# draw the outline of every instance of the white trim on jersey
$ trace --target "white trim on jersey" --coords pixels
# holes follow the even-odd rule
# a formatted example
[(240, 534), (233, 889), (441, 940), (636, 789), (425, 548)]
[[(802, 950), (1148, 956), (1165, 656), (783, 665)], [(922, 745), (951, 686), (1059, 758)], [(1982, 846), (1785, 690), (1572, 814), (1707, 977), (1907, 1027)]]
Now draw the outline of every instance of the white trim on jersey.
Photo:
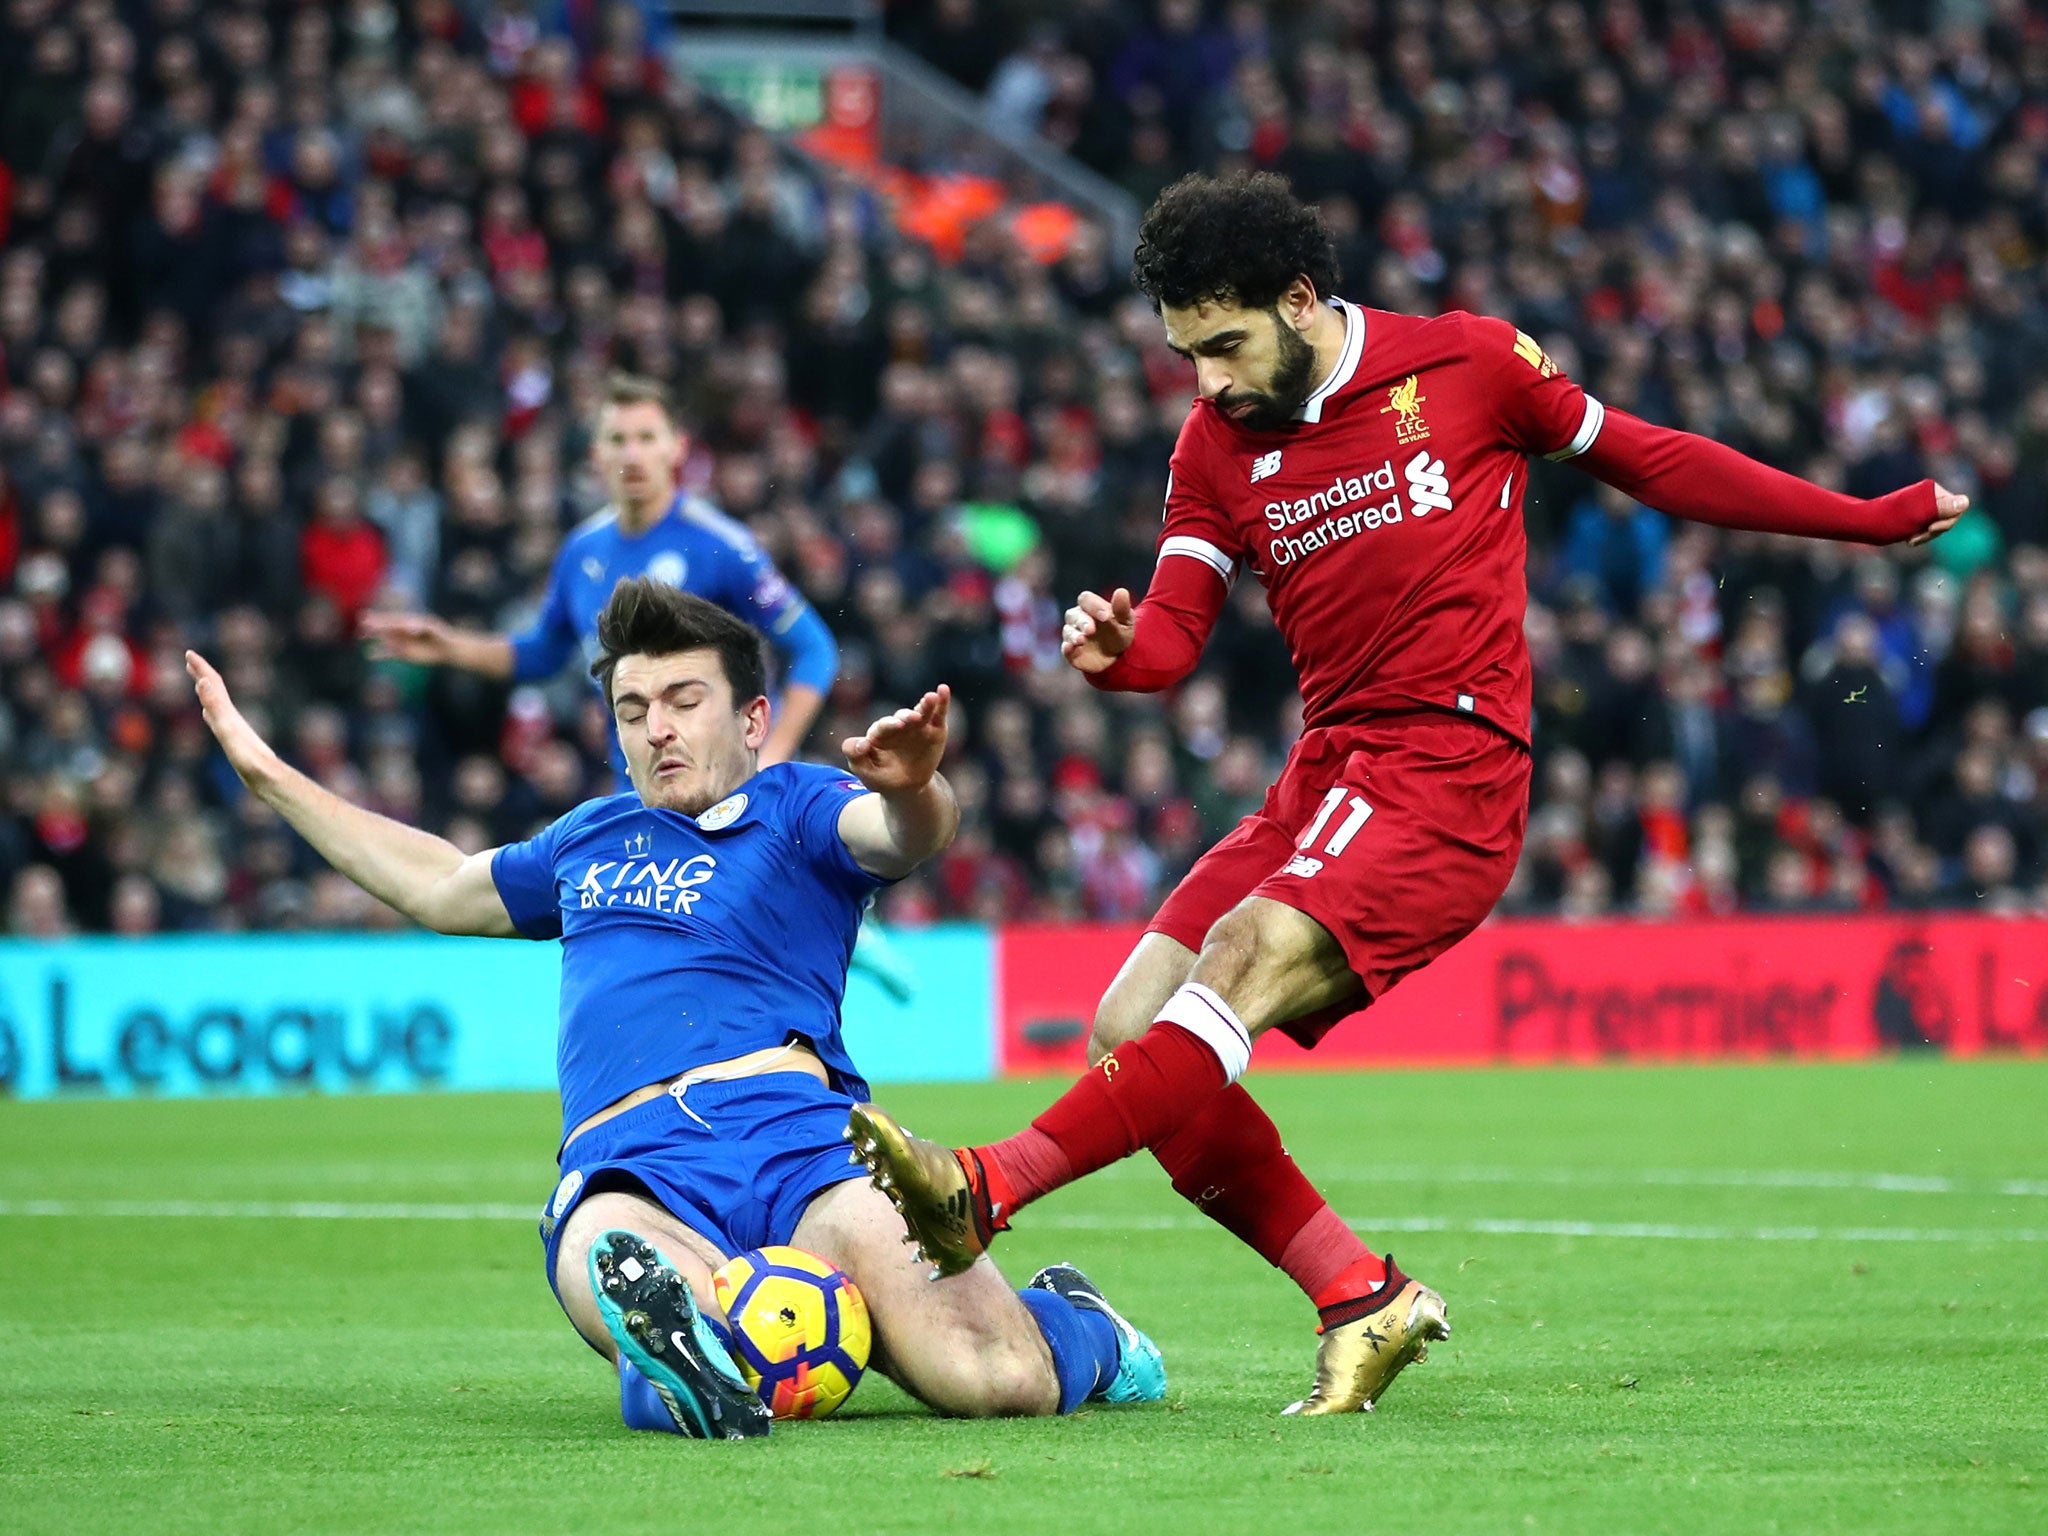
[(1592, 446), (1604, 425), (1605, 409), (1600, 401), (1588, 394), (1585, 398), (1585, 412), (1578, 430), (1572, 440), (1564, 447), (1545, 455), (1547, 461), (1560, 462), (1581, 455)]
[(1160, 546), (1159, 561), (1175, 555), (1192, 557), (1211, 567), (1224, 579), (1227, 585), (1233, 581), (1234, 562), (1221, 548), (1206, 540), (1189, 535), (1174, 535), (1165, 539)]
[(1297, 414), (1297, 420), (1309, 423), (1320, 423), (1323, 402), (1353, 378), (1361, 359), (1365, 337), (1365, 326), (1362, 310), (1334, 296), (1328, 301), (1343, 314), (1346, 328), (1345, 342), (1336, 365), (1329, 376), (1309, 397)]

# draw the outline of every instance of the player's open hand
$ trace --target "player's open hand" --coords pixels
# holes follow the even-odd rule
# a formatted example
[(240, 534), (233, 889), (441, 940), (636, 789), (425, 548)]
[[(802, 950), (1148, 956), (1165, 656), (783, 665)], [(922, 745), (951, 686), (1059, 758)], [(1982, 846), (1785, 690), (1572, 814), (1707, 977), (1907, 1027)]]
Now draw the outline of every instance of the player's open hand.
[(446, 622), (430, 614), (364, 613), (361, 622), (362, 633), (371, 643), (372, 659), (390, 659), (432, 665), (447, 665), (454, 659), (453, 630)]
[(1966, 495), (1946, 490), (1937, 482), (1935, 486), (1935, 518), (1919, 533), (1909, 540), (1913, 546), (1923, 545), (1952, 529), (1971, 503)]
[(186, 670), (193, 679), (206, 724), (211, 729), (236, 773), (252, 789), (259, 789), (263, 781), (273, 776), (280, 764), (276, 754), (236, 708), (218, 671), (196, 651), (185, 651)]
[(899, 710), (874, 722), (863, 736), (845, 739), (841, 747), (852, 771), (868, 789), (882, 794), (917, 789), (929, 782), (938, 769), (945, 748), (951, 688), (942, 683), (936, 691), (926, 693), (916, 706)]
[(1107, 599), (1093, 592), (1083, 592), (1065, 616), (1062, 634), (1062, 654), (1071, 665), (1085, 673), (1098, 673), (1109, 667), (1132, 643), (1135, 629), (1134, 605), (1128, 588), (1119, 588)]

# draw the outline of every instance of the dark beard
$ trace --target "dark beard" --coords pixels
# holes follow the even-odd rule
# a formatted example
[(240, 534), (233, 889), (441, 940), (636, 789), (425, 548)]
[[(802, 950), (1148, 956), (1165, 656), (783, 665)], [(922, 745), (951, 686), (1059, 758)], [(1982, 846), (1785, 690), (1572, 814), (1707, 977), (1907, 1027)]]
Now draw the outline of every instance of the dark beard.
[(1315, 355), (1313, 347), (1291, 326), (1283, 322), (1276, 307), (1270, 310), (1276, 329), (1279, 358), (1268, 391), (1231, 390), (1216, 398), (1215, 404), (1227, 412), (1234, 407), (1248, 404), (1251, 408), (1233, 420), (1250, 431), (1273, 431), (1289, 425), (1311, 394)]

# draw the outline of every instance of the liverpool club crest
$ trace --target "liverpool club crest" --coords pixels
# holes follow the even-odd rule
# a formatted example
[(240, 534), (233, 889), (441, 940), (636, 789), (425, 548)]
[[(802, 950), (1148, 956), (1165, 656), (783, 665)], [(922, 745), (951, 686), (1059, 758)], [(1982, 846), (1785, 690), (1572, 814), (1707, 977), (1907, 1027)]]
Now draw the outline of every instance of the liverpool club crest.
[(1405, 445), (1428, 439), (1430, 434), (1421, 409), (1426, 400), (1419, 392), (1419, 377), (1412, 374), (1400, 383), (1389, 388), (1389, 404), (1382, 407), (1382, 414), (1396, 414), (1397, 443)]

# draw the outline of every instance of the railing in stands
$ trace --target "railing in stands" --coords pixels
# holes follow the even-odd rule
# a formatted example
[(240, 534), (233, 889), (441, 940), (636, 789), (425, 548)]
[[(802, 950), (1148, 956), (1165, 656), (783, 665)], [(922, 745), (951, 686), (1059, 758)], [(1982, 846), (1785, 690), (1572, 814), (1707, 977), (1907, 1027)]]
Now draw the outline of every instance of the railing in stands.
[[(1014, 134), (991, 118), (981, 100), (863, 22), (857, 31), (836, 34), (807, 30), (773, 31), (680, 25), (669, 45), (672, 65), (763, 126), (790, 136), (833, 126), (835, 103), (857, 101), (866, 85), (875, 153), (887, 167), (918, 176), (987, 177), (1002, 184), (1012, 204), (1062, 203), (1104, 231), (1114, 262), (1133, 249), (1141, 208), (1127, 192), (1034, 136)], [(764, 10), (735, 0), (692, 0), (677, 8), (679, 23), (706, 13), (799, 20), (798, 9), (853, 13), (865, 9), (857, 0), (798, 0)]]

